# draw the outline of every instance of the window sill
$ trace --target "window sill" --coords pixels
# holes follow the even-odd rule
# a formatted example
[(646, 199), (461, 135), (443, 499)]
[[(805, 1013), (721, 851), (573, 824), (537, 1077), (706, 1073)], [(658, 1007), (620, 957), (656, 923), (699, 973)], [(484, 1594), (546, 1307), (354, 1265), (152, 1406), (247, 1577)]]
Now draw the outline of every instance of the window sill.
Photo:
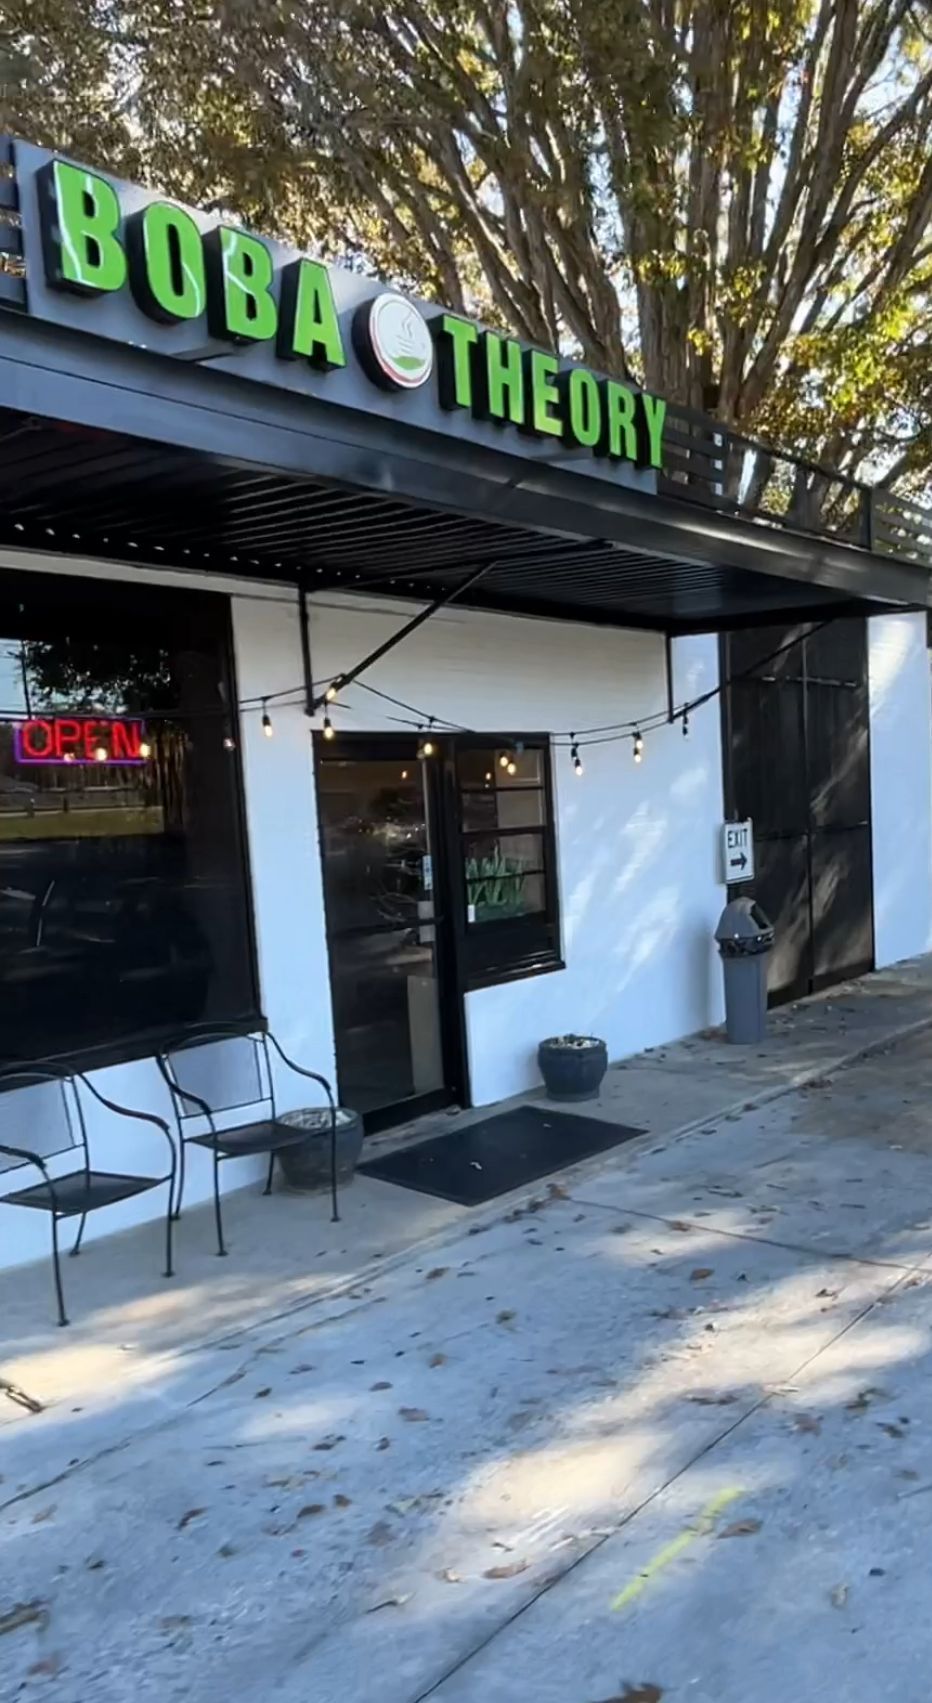
[(545, 962), (530, 964), (521, 964), (511, 967), (470, 975), (466, 983), (466, 992), (469, 993), (490, 987), (502, 985), (563, 971), (567, 968), (563, 959), (550, 959)]
[[(219, 1019), (214, 1024), (202, 1020), (149, 1030), (109, 1042), (80, 1045), (40, 1057), (0, 1059), (0, 1088), (3, 1075), (26, 1074), (33, 1068), (37, 1070), (50, 1067), (66, 1073), (92, 1074), (100, 1070), (137, 1062), (154, 1061), (159, 1052), (183, 1035), (192, 1039), (200, 1029), (206, 1033), (225, 1026), (225, 1021)], [(266, 1029), (267, 1021), (264, 1016), (255, 1013), (230, 1022), (243, 1022), (243, 1033), (258, 1033)]]

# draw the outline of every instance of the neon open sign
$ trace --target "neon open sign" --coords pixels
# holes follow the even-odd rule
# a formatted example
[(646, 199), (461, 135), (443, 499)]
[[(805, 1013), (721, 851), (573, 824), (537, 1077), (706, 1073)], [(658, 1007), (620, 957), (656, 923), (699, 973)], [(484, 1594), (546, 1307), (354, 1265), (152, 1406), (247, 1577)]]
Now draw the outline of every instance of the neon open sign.
[(17, 763), (29, 765), (68, 765), (143, 764), (152, 754), (143, 721), (133, 719), (111, 718), (48, 717), (27, 719), (14, 725), (14, 753)]

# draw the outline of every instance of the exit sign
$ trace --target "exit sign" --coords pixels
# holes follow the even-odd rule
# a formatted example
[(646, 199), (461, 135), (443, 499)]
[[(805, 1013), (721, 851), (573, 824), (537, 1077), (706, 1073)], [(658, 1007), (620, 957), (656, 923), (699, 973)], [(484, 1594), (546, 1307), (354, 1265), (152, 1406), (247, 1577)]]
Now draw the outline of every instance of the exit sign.
[(730, 884), (740, 883), (753, 879), (755, 874), (754, 857), (753, 825), (751, 819), (737, 823), (725, 823), (722, 829), (722, 855), (725, 883)]

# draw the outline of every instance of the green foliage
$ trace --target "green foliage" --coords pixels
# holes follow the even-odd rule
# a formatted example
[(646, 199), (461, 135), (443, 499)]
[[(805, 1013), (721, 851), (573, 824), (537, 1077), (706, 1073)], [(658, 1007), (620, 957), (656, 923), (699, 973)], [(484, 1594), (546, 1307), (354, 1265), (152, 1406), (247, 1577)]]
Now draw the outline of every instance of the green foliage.
[(488, 921), (522, 914), (525, 878), (521, 862), (504, 856), (497, 846), (494, 853), (480, 857), (470, 857), (465, 860), (465, 868), (468, 902), (474, 905), (477, 921)]
[(208, 202), (324, 256), (380, 272), (427, 297), (696, 406), (843, 468), (923, 482), (932, 461), (932, 379), (925, 353), (932, 325), (932, 21), (923, 0), (493, 0), (21, 0), (8, 0), (0, 20), (0, 123), (196, 202)]

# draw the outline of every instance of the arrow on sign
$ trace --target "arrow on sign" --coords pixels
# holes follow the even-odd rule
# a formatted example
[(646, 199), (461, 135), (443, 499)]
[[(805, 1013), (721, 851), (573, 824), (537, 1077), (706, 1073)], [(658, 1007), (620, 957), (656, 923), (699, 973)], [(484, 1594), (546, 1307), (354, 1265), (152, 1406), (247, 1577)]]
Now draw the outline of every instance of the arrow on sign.
[(743, 851), (738, 857), (732, 856), (731, 860), (731, 866), (739, 868), (743, 870), (746, 867), (748, 860), (746, 855)]

